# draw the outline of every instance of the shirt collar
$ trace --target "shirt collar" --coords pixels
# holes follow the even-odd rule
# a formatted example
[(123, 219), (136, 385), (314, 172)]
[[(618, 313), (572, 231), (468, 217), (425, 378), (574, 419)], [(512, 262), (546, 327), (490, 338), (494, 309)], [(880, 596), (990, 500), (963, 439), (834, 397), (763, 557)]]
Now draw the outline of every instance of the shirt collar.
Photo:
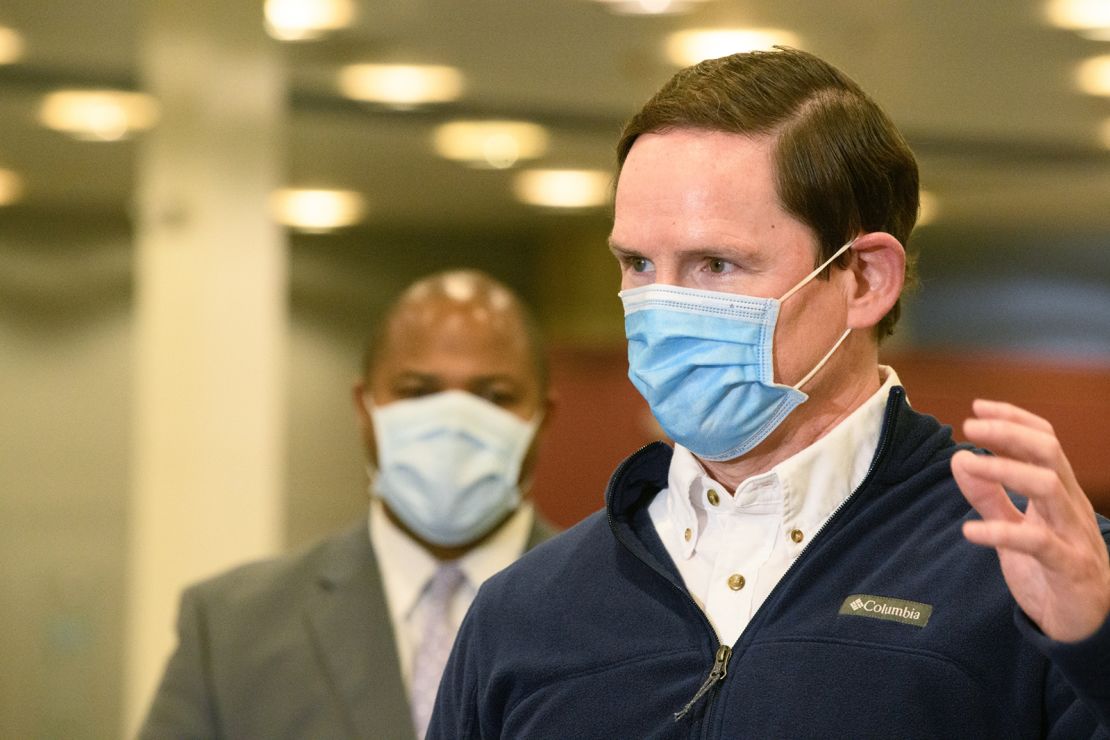
[[(391, 521), (384, 511), (384, 505), (378, 496), (371, 496), (368, 528), (372, 548), (377, 559), (390, 613), (396, 623), (404, 623), (410, 619), (439, 562), (420, 545)], [(475, 590), (488, 578), (516, 559), (524, 552), (534, 519), (532, 502), (526, 501), (520, 505), (505, 523), (482, 546), (474, 548), (458, 559), (457, 563), (470, 587)]]
[[(731, 497), (727, 489), (708, 475), (701, 463), (689, 450), (676, 443), (668, 475), (667, 504), (669, 519), (677, 524), (677, 532), (684, 556), (691, 557), (710, 517), (781, 511), (784, 533), (801, 549), (805, 542), (851, 493), (863, 482), (877, 447), (886, 403), (891, 389), (900, 384), (896, 371), (886, 366), (878, 366), (882, 384), (879, 390), (823, 437), (766, 472), (744, 480)], [(709, 503), (713, 496), (720, 502), (715, 506)]]

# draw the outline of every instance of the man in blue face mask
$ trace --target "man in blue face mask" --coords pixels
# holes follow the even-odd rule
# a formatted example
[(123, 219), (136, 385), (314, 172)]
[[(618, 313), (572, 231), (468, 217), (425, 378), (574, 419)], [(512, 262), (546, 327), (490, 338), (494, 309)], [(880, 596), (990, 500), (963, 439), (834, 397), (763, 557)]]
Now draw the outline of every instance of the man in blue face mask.
[(445, 676), (429, 737), (1089, 737), (1110, 731), (1110, 523), (1095, 517), (1047, 422), (1008, 404), (977, 400), (963, 432), (995, 457), (953, 442), (949, 429), (911, 409), (894, 369), (878, 364), (879, 341), (892, 330), (909, 272), (906, 248), (919, 206), (915, 158), (889, 119), (853, 81), (811, 54), (780, 49), (710, 60), (678, 73), (627, 125), (618, 147), (619, 172), (610, 247), (620, 263), (630, 377), (675, 445), (651, 444), (622, 463), (609, 482), (605, 512), (588, 520), (489, 582), (468, 616)]
[(140, 736), (145, 737), (337, 737), (392, 738), (423, 737), (443, 668), (460, 622), (482, 581), (555, 532), (538, 518), (526, 497), (540, 431), (550, 405), (544, 355), (530, 314), (511, 290), (481, 272), (455, 271), (434, 275), (412, 285), (395, 303), (368, 348), (362, 376), (352, 389), (355, 411), (370, 462), (370, 516), (313, 548), (272, 561), (249, 565), (191, 588), (183, 597), (178, 644)]

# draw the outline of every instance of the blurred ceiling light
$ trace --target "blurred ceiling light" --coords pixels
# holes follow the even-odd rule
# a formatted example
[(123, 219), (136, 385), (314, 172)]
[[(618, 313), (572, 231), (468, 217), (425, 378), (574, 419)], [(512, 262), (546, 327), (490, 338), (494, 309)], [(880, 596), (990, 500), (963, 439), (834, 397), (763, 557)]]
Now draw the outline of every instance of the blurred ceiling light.
[(1050, 0), (1046, 6), (1046, 14), (1049, 22), (1058, 27), (1075, 31), (1084, 36), (1097, 40), (1110, 40), (1110, 0)]
[(780, 29), (754, 28), (750, 29), (707, 29), (678, 31), (669, 36), (666, 43), (667, 56), (672, 62), (681, 66), (688, 66), (706, 59), (718, 58), (736, 53), (758, 50), (768, 50), (777, 45), (796, 47), (800, 45), (799, 37), (792, 32)]
[(421, 65), (354, 64), (343, 67), (339, 75), (339, 89), (344, 96), (361, 101), (379, 103), (404, 108), (422, 104), (451, 102), (462, 94), (463, 76), (457, 69), (449, 66)]
[(1076, 79), (1079, 88), (1087, 94), (1099, 96), (1110, 96), (1110, 54), (1090, 58), (1080, 63), (1077, 69)]
[(21, 199), (24, 190), (22, 178), (15, 172), (11, 170), (0, 168), (0, 206), (9, 205)]
[(276, 190), (270, 197), (271, 213), (278, 223), (299, 231), (321, 233), (353, 225), (362, 220), (367, 210), (366, 201), (362, 194), (354, 191), (321, 189), (287, 189)]
[(16, 62), (22, 57), (24, 49), (24, 42), (22, 36), (15, 30), (4, 26), (0, 26), (0, 64), (8, 64)]
[(355, 18), (355, 6), (352, 0), (266, 0), (264, 7), (265, 27), (268, 34), (275, 39), (283, 41), (302, 41), (318, 39), (330, 32), (349, 26)]
[(696, 5), (707, 0), (595, 0), (605, 6), (611, 13), (623, 15), (668, 15), (689, 12)]
[(483, 121), (456, 121), (443, 124), (435, 129), (433, 143), (436, 152), (442, 157), (480, 168), (507, 169), (523, 159), (534, 159), (541, 156), (546, 152), (548, 144), (548, 133), (542, 126), (530, 122), (503, 120), (487, 120)]
[(159, 116), (159, 108), (155, 98), (143, 93), (108, 90), (59, 90), (46, 95), (39, 111), (39, 121), (47, 127), (81, 140), (96, 141), (117, 141), (125, 138), (135, 132), (149, 129), (156, 124)]
[(519, 200), (527, 204), (555, 208), (587, 208), (605, 205), (609, 199), (610, 193), (611, 173), (604, 170), (560, 169), (536, 169), (519, 172), (513, 183), (514, 193)]
[(935, 194), (930, 191), (924, 190), (919, 191), (919, 202), (920, 204), (918, 218), (916, 222), (916, 227), (927, 225), (935, 222), (939, 214), (939, 200)]

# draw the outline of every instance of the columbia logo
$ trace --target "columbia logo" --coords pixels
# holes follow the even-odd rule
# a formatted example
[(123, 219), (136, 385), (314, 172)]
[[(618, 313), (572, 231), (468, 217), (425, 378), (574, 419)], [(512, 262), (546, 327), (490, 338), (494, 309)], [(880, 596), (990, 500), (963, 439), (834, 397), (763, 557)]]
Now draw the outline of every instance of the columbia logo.
[(888, 597), (864, 594), (854, 594), (847, 597), (840, 607), (839, 614), (899, 622), (922, 628), (929, 622), (933, 607), (923, 603)]

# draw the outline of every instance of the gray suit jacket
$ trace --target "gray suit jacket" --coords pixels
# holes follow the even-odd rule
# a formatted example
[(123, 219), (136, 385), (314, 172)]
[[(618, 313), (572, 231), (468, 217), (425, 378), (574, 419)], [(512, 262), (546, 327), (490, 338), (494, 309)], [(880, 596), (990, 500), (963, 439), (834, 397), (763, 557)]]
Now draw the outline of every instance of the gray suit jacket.
[[(255, 738), (373, 738), (410, 740), (414, 736), (408, 700), (403, 686), (392, 627), (377, 564), (364, 520), (306, 551), (240, 567), (187, 589), (182, 595), (178, 625), (179, 640), (140, 733), (140, 739), (229, 738), (248, 740)], [(555, 531), (537, 519), (530, 535), (529, 548), (551, 537)]]

